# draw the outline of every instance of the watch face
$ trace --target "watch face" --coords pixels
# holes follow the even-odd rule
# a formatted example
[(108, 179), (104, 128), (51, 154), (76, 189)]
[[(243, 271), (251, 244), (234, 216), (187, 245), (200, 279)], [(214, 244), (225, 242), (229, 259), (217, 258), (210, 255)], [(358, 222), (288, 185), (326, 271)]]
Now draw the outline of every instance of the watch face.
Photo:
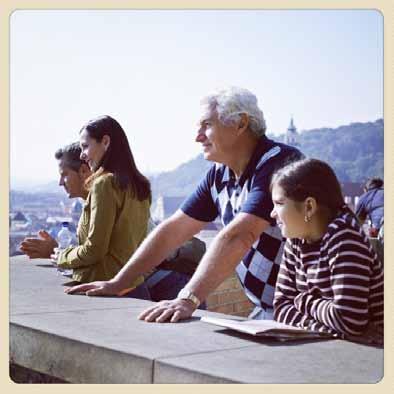
[(189, 300), (193, 302), (196, 306), (197, 308), (200, 304), (200, 302), (199, 300), (192, 292), (187, 289), (182, 289), (179, 293), (177, 297), (179, 299)]

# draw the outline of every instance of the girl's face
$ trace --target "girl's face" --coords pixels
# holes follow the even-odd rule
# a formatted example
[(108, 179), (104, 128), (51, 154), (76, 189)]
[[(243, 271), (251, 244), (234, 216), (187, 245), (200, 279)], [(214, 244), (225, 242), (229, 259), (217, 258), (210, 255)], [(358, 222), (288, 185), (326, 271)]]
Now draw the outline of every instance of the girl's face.
[(80, 134), (81, 160), (85, 160), (92, 171), (96, 171), (108, 147), (106, 136), (99, 142), (93, 138), (90, 137), (85, 128)]
[(275, 219), (282, 233), (282, 236), (288, 238), (307, 238), (308, 234), (308, 223), (305, 222), (305, 214), (304, 203), (295, 201), (287, 198), (281, 186), (274, 184), (272, 191), (272, 198), (274, 206), (270, 216)]

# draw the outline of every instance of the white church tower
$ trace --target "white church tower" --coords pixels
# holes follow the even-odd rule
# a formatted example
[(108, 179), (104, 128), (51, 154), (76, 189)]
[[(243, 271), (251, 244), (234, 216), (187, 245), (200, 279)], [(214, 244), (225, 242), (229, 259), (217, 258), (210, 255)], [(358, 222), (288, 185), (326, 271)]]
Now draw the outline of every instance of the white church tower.
[(291, 117), (290, 125), (289, 126), (286, 133), (285, 138), (285, 143), (289, 145), (296, 146), (298, 146), (299, 145), (297, 129), (296, 128), (293, 121), (293, 117)]

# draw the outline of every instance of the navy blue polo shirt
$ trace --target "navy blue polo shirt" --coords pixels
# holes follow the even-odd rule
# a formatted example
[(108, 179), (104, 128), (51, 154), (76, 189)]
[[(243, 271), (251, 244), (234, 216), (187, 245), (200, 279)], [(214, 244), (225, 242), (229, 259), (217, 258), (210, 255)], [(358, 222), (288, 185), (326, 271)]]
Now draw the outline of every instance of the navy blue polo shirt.
[(208, 172), (193, 194), (182, 204), (181, 209), (184, 213), (197, 220), (210, 222), (220, 215), (224, 227), (236, 216), (241, 212), (252, 214), (260, 217), (271, 224), (260, 236), (243, 258), (236, 268), (236, 272), (247, 296), (255, 305), (266, 309), (272, 307), (275, 286), (284, 245), (284, 241), (274, 219), (270, 217), (273, 205), (269, 188), (271, 177), (275, 170), (292, 161), (302, 158), (303, 156), (296, 148), (276, 142), (262, 136), (244, 172), (237, 181), (234, 173), (230, 168), (222, 164), (214, 164)]

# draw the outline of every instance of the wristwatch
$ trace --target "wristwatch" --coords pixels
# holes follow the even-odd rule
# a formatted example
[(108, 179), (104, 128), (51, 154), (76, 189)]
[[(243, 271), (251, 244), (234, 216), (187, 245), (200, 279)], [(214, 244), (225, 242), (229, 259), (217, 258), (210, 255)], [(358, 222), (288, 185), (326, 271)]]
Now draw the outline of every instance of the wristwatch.
[(195, 304), (196, 308), (201, 304), (200, 300), (189, 290), (185, 288), (184, 288), (178, 293), (177, 298), (178, 299), (190, 300), (191, 301)]

